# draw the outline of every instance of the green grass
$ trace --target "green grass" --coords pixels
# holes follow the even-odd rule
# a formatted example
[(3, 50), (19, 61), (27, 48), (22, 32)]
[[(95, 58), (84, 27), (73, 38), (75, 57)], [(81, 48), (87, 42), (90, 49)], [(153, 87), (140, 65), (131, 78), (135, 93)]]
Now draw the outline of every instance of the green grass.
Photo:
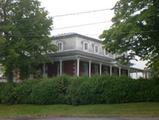
[(159, 103), (129, 103), (125, 104), (109, 104), (91, 105), (82, 105), (78, 106), (66, 105), (5, 105), (1, 104), (0, 107), (0, 116), (1, 118), (12, 117), (18, 117), (27, 116), (36, 117), (55, 116), (96, 116), (94, 117), (101, 116), (99, 117), (104, 116), (138, 116), (145, 117), (150, 116), (154, 116), (158, 117), (159, 115)]

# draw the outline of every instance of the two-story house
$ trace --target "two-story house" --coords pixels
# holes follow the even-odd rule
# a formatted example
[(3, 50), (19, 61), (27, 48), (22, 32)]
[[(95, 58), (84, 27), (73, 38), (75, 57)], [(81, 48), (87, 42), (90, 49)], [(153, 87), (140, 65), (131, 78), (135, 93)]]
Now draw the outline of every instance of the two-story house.
[(116, 76), (124, 75), (128, 76), (129, 74), (129, 67), (127, 66), (116, 64), (115, 59), (115, 55), (113, 55), (104, 49), (101, 41), (93, 38), (82, 35), (75, 33), (68, 33), (70, 34), (65, 34), (53, 37), (53, 44), (56, 44), (58, 48), (57, 52), (52, 54), (51, 57), (53, 61), (53, 63), (45, 64), (45, 66), (43, 66), (43, 73), (47, 74), (48, 77), (56, 76), (64, 74), (77, 76), (81, 76), (83, 75), (91, 77), (91, 76), (96, 74), (100, 75), (104, 74), (111, 75), (118, 75)]

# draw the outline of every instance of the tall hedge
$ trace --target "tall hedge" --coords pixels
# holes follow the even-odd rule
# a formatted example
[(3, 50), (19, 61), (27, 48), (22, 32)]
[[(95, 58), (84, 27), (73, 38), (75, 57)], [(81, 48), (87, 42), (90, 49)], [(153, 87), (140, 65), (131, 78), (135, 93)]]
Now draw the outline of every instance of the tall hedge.
[(78, 77), (60, 76), (62, 77), (57, 77), (48, 79), (34, 80), (27, 80), (21, 83), (14, 84), (6, 83), (1, 83), (0, 86), (0, 103), (15, 104), (71, 104), (75, 105), (86, 104), (102, 104), (117, 103), (140, 102), (150, 102), (152, 101), (159, 102), (159, 80), (157, 79), (152, 79), (148, 80), (140, 79), (136, 80), (126, 77), (94, 76), (90, 78), (88, 77)]

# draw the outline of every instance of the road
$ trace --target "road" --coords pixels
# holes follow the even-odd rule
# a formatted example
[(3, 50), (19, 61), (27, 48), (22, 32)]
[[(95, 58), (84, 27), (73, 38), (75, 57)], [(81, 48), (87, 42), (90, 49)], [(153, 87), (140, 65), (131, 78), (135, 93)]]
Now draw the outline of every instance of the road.
[(147, 117), (143, 118), (132, 118), (128, 117), (130, 118), (126, 117), (114, 117), (100, 118), (85, 118), (73, 117), (69, 118), (71, 117), (66, 118), (68, 117), (64, 118), (54, 118), (40, 119), (37, 120), (159, 120), (159, 116), (158, 118), (145, 118)]
[(27, 118), (21, 117), (23, 118), (19, 117), (21, 118), (7, 119), (0, 119), (1, 120), (159, 120), (159, 117), (108, 117), (102, 118), (88, 117), (57, 117), (43, 118)]

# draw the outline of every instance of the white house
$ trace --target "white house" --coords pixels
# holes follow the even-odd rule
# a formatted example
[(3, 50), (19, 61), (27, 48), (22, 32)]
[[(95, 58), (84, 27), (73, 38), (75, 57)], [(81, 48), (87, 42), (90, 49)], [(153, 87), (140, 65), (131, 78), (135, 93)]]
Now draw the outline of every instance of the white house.
[(91, 76), (96, 74), (100, 75), (104, 74), (111, 75), (115, 75), (119, 76), (124, 75), (129, 76), (130, 72), (130, 70), (129, 66), (121, 65), (117, 64), (115, 60), (116, 55), (114, 55), (110, 53), (103, 48), (102, 41), (86, 36), (75, 33), (68, 33), (70, 34), (66, 34), (55, 36), (53, 38), (53, 44), (55, 44), (59, 47), (57, 52), (50, 55), (53, 61), (53, 63), (49, 63), (44, 65), (43, 68), (43, 73), (47, 74), (49, 78), (50, 77), (65, 74), (77, 76), (81, 76), (83, 75), (91, 77)]

